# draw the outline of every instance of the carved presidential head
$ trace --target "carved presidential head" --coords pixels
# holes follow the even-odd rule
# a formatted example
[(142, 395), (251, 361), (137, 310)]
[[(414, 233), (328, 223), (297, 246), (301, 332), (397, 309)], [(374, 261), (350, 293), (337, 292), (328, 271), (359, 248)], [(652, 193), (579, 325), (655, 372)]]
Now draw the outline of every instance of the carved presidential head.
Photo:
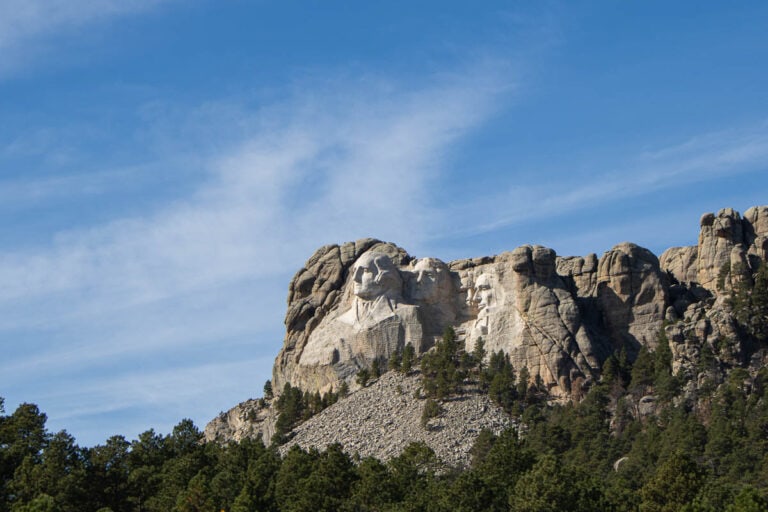
[(485, 267), (478, 274), (474, 276), (474, 281), (468, 291), (467, 301), (470, 308), (474, 310), (476, 314), (485, 315), (489, 314), (497, 305), (503, 301), (503, 291), (499, 283), (499, 277), (495, 269), (491, 267)]
[(397, 268), (386, 254), (372, 252), (361, 255), (352, 267), (353, 289), (354, 295), (365, 300), (373, 300), (380, 296), (395, 298), (399, 297), (402, 291), (402, 279)]
[(410, 282), (409, 291), (412, 299), (418, 301), (429, 304), (450, 301), (454, 293), (452, 280), (450, 271), (446, 264), (440, 260), (435, 258), (422, 258), (416, 261), (411, 271), (413, 277)]

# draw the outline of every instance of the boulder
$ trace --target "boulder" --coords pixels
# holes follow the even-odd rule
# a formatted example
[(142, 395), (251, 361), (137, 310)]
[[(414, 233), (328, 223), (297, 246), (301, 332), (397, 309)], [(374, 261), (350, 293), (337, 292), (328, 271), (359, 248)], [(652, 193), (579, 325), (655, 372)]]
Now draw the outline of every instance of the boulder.
[(663, 252), (659, 259), (660, 266), (664, 271), (669, 273), (678, 283), (687, 284), (698, 282), (698, 246), (685, 246), (683, 247), (672, 247)]

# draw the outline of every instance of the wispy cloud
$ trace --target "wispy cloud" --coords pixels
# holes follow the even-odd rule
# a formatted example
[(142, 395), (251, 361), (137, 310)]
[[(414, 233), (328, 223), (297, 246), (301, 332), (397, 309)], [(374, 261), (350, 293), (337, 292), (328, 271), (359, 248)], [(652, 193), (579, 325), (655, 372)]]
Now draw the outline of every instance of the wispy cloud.
[(171, 0), (135, 0), (131, 1), (111, 0), (4, 0), (0, 5), (0, 54), (4, 55), (0, 61), (0, 78), (14, 71), (44, 50), (54, 37), (93, 24), (110, 20), (122, 16), (144, 12)]
[(190, 401), (199, 395), (200, 382), (204, 382), (211, 388), (206, 390), (207, 394), (214, 395), (228, 385), (226, 376), (247, 374), (256, 367), (271, 364), (272, 358), (262, 358), (253, 357), (235, 362), (219, 362), (169, 368), (162, 370), (144, 372), (140, 375), (132, 374), (121, 374), (116, 376), (102, 377), (83, 386), (76, 394), (64, 393), (55, 390), (47, 396), (52, 400), (71, 400), (71, 409), (65, 417), (106, 412), (149, 404), (162, 404), (175, 400), (183, 402)]
[(373, 234), (415, 243), (426, 230), (430, 214), (429, 185), (437, 176), (437, 166), (452, 142), (481, 120), (495, 91), (466, 84), (448, 84), (413, 92), (394, 93), (379, 101), (356, 91), (323, 101), (323, 106), (307, 108), (305, 104), (280, 127), (269, 122), (267, 130), (257, 131), (209, 161), (210, 174), (194, 194), (148, 216), (121, 219), (84, 231), (76, 229), (60, 233), (49, 248), (40, 251), (0, 254), (0, 278), (6, 284), (0, 292), (0, 301), (22, 300), (87, 289), (96, 297), (108, 291), (111, 297), (122, 296), (129, 302), (153, 301), (175, 294), (245, 278), (253, 278), (290, 270), (319, 244)]
[(137, 182), (148, 181), (148, 176), (150, 169), (142, 166), (119, 168), (79, 174), (69, 174), (28, 179), (0, 180), (0, 209), (25, 210), (44, 202), (50, 204), (60, 200), (73, 201), (89, 196), (106, 194), (114, 191), (115, 188), (125, 189), (137, 186)]
[[(30, 354), (18, 349), (0, 368), (2, 379), (29, 379), (41, 374), (69, 375), (88, 372), (146, 354), (167, 355), (201, 346), (214, 350), (218, 339), (239, 339), (239, 351), (249, 339), (261, 337), (271, 345), (265, 351), (271, 361), (281, 344), (285, 289), (289, 277), (318, 246), (368, 236), (390, 239), (414, 250), (432, 228), (440, 209), (432, 202), (432, 189), (452, 145), (492, 113), (491, 106), (507, 93), (506, 77), (475, 69), (469, 76), (407, 88), (367, 79), (364, 84), (333, 84), (299, 93), (277, 106), (256, 109), (221, 107), (222, 119), (216, 120), (216, 104), (202, 107), (215, 126), (237, 125), (198, 145), (199, 154), (207, 173), (188, 194), (146, 214), (121, 218), (90, 228), (73, 227), (34, 248), (0, 251), (0, 332), (13, 333), (34, 330), (53, 333), (64, 342)], [(29, 193), (50, 194), (50, 182), (15, 182), (12, 187)], [(172, 154), (164, 173), (176, 173)], [(87, 178), (69, 176), (74, 185)], [(225, 398), (219, 399), (217, 408), (230, 404)], [(164, 162), (150, 162), (151, 168), (161, 168)]]
[(482, 203), (497, 205), (492, 216), (478, 221), (466, 212), (478, 211), (482, 204), (471, 201), (456, 209), (451, 224), (457, 228), (438, 236), (455, 236), (485, 233), (526, 222), (535, 217), (539, 219), (567, 214), (593, 204), (605, 204), (612, 201), (641, 196), (658, 191), (679, 189), (687, 185), (714, 180), (728, 175), (753, 172), (757, 169), (768, 167), (768, 124), (761, 123), (754, 126), (694, 135), (683, 143), (654, 150), (639, 151), (636, 155), (627, 155), (621, 161), (593, 163), (594, 171), (587, 175), (581, 173), (571, 180), (562, 179), (557, 183), (543, 183), (537, 186), (519, 186), (512, 180), (505, 189), (482, 198)]

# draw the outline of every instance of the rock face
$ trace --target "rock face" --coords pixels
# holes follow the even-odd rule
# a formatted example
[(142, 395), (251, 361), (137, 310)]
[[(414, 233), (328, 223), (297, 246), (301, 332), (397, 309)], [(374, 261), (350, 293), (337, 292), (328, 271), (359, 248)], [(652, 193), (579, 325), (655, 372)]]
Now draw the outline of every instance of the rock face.
[[(697, 386), (722, 380), (725, 369), (747, 364), (750, 358), (768, 362), (768, 350), (756, 351), (735, 320), (727, 299), (737, 283), (749, 281), (768, 255), (768, 206), (750, 208), (743, 216), (728, 208), (701, 217), (697, 246), (668, 248), (658, 260), (649, 250), (630, 243), (620, 243), (599, 258), (594, 253), (583, 257), (558, 257), (552, 249), (527, 245), (499, 255), (445, 262), (432, 258), (414, 259), (397, 245), (369, 239), (319, 248), (290, 282), (286, 318), (286, 338), (273, 367), (273, 389), (279, 394), (286, 382), (310, 393), (337, 390), (345, 382), (353, 392), (357, 389), (356, 374), (376, 361), (381, 369), (409, 343), (418, 355), (431, 349), (448, 325), (454, 328), (464, 349), (471, 352), (482, 338), (487, 353), (505, 351), (516, 369), (527, 368), (531, 379), (545, 385), (554, 399), (578, 400), (589, 384), (599, 378), (602, 365), (610, 355), (624, 349), (631, 360), (643, 346), (654, 350), (663, 332), (673, 353), (673, 371), (685, 381), (694, 397)], [(407, 379), (396, 384), (406, 391), (393, 395), (389, 373), (378, 381), (379, 396), (365, 387), (296, 429), (294, 442), (307, 446), (335, 442), (344, 431), (358, 430), (367, 434), (344, 444), (350, 450), (386, 458), (391, 455), (386, 447), (397, 439), (439, 439), (443, 458), (461, 464), (467, 459), (447, 452), (463, 452), (466, 442), (452, 443), (453, 430), (444, 440), (438, 430), (421, 432), (417, 418), (421, 407), (407, 395), (412, 385)], [(268, 442), (273, 433), (276, 414), (271, 405), (247, 401), (215, 419), (205, 430), (206, 440), (225, 440), (260, 435)], [(448, 404), (443, 418), (450, 418), (455, 406), (459, 417), (489, 414), (488, 405)], [(347, 425), (360, 409), (373, 421)], [(408, 426), (390, 420), (400, 411)]]
[(654, 346), (668, 303), (666, 279), (654, 254), (628, 242), (615, 247), (598, 260), (594, 254), (583, 258), (559, 258), (551, 248), (527, 245), (496, 256), (445, 263), (435, 258), (412, 259), (404, 250), (392, 244), (368, 239), (337, 246), (326, 246), (317, 251), (290, 283), (286, 341), (273, 369), (273, 383), (278, 393), (286, 382), (307, 391), (324, 393), (339, 388), (342, 381), (355, 390), (355, 374), (377, 361), (382, 369), (393, 355), (410, 343), (418, 355), (431, 348), (446, 326), (454, 327), (466, 350), (473, 350), (481, 338), (488, 353), (499, 351), (507, 353), (516, 368), (527, 367), (532, 379), (540, 379), (554, 396), (566, 399), (599, 376), (600, 365), (612, 352), (626, 346), (632, 355), (643, 345)]
[[(289, 285), (288, 308), (285, 319), (286, 331), (285, 343), (277, 357), (273, 373), (273, 386), (279, 393), (286, 382), (306, 390), (326, 392), (343, 380), (349, 380), (360, 368), (369, 366), (376, 355), (373, 345), (385, 353), (390, 353), (394, 344), (401, 344), (407, 336), (399, 331), (407, 325), (415, 332), (408, 332), (408, 337), (421, 339), (420, 324), (415, 317), (415, 309), (401, 303), (403, 280), (394, 266), (407, 263), (410, 259), (406, 252), (396, 246), (371, 239), (364, 239), (356, 242), (320, 247), (295, 276)], [(377, 272), (378, 283), (365, 281), (370, 290), (363, 290), (356, 294), (353, 277), (349, 275), (352, 266), (365, 252), (380, 256), (360, 266), (359, 280), (373, 271)]]
[(765, 261), (768, 254), (768, 206), (749, 208), (742, 219), (739, 213), (730, 208), (721, 209), (717, 214), (707, 213), (702, 216), (700, 222), (700, 232), (697, 246), (670, 248), (661, 255), (661, 267), (681, 283), (695, 283), (714, 294), (718, 292), (718, 279), (730, 269), (742, 272), (746, 270), (755, 271), (760, 261)]
[[(748, 208), (743, 217), (730, 208), (702, 215), (697, 246), (670, 248), (661, 255), (661, 266), (676, 283), (669, 287), (671, 307), (667, 314), (668, 326), (664, 329), (673, 353), (673, 371), (693, 388), (707, 380), (716, 383), (722, 378), (723, 369), (745, 364), (748, 355), (743, 334), (740, 330), (726, 302), (737, 281), (748, 280), (768, 256), (768, 206)], [(716, 360), (703, 372), (700, 363), (703, 351), (716, 355)]]
[(274, 434), (274, 428), (277, 417), (275, 409), (271, 407), (271, 402), (250, 399), (239, 404), (225, 413), (223, 412), (207, 424), (203, 433), (205, 440), (209, 442), (216, 441), (220, 442), (237, 441), (247, 438), (254, 438), (261, 437), (267, 444)]
[(642, 345), (655, 348), (668, 302), (666, 278), (661, 271), (658, 259), (648, 250), (631, 243), (623, 243), (616, 246), (602, 257), (598, 266), (597, 288), (596, 295), (608, 335), (615, 351), (625, 346), (637, 349)]
[(478, 262), (468, 261), (453, 263), (451, 267), (457, 269), (465, 306), (462, 311), (463, 322), (458, 324), (458, 332), (466, 334), (466, 349), (471, 351), (482, 337), (489, 353), (501, 350), (509, 355), (515, 368), (527, 367), (534, 378), (539, 377), (554, 395), (568, 395), (574, 385), (579, 386), (595, 376), (600, 364), (600, 350), (584, 324), (575, 298), (567, 288), (565, 282), (556, 272), (556, 256), (553, 250), (539, 246), (523, 246), (511, 252)]

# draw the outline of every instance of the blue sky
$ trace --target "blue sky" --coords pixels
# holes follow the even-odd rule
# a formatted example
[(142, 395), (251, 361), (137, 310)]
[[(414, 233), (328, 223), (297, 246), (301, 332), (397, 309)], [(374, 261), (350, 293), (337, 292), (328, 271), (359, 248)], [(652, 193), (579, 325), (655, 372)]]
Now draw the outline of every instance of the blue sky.
[(94, 445), (117, 433), (132, 438), (149, 427), (166, 433), (184, 416), (201, 426), (220, 411), (260, 393), (281, 343), (288, 281), (318, 246), (371, 236), (398, 243), (414, 255), (451, 259), (498, 253), (526, 243), (542, 243), (564, 255), (601, 253), (623, 240), (635, 241), (659, 254), (669, 246), (695, 244), (700, 214), (724, 207), (745, 208), (768, 203), (768, 49), (765, 1), (716, 6), (693, 2), (379, 2), (304, 2), (173, 0), (0, 0), (0, 341), (0, 391), (10, 412), (22, 401), (35, 402), (48, 414), (50, 430), (66, 429), (85, 445)]

